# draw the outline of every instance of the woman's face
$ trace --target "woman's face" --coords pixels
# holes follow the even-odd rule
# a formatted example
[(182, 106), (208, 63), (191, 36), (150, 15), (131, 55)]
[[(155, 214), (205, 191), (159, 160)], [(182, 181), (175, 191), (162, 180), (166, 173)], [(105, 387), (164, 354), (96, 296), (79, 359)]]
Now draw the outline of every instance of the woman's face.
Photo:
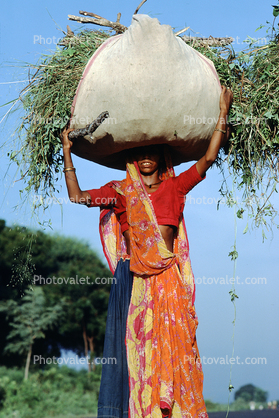
[(151, 175), (159, 169), (160, 155), (160, 151), (159, 151), (157, 146), (156, 146), (150, 145), (152, 146), (147, 146), (138, 148), (136, 153), (136, 157), (135, 157), (139, 167), (139, 169), (142, 175)]

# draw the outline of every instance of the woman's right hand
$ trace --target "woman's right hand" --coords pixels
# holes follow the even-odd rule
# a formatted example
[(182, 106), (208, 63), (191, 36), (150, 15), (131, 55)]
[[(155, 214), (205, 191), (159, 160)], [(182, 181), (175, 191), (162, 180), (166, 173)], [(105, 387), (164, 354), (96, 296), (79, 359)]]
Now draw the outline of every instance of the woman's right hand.
[(61, 134), (61, 141), (63, 146), (63, 150), (69, 149), (70, 151), (73, 145), (73, 142), (70, 140), (68, 136), (70, 132), (74, 130), (75, 129), (65, 127), (62, 133)]

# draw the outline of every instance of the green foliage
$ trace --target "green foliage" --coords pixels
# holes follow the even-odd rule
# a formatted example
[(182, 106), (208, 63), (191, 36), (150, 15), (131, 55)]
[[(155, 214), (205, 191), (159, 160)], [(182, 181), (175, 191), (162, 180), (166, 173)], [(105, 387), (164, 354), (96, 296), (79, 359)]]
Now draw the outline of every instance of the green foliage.
[[(0, 234), (0, 247), (1, 251), (0, 262), (0, 299), (4, 300), (0, 314), (2, 337), (0, 341), (0, 359), (5, 365), (9, 362), (22, 366), (25, 355), (18, 344), (12, 345), (17, 352), (16, 356), (8, 355), (7, 348), (4, 355), (4, 349), (8, 342), (7, 335), (12, 335), (16, 332), (22, 332), (26, 341), (28, 330), (28, 321), (31, 317), (31, 308), (27, 310), (25, 319), (18, 321), (16, 326), (6, 319), (6, 308), (11, 314), (16, 306), (20, 309), (29, 306), (25, 302), (35, 294), (27, 290), (34, 280), (36, 292), (43, 292), (40, 297), (45, 299), (45, 312), (54, 312), (58, 309), (63, 309), (64, 315), (52, 329), (44, 330), (45, 338), (41, 339), (36, 338), (33, 349), (33, 355), (54, 356), (58, 357), (61, 348), (72, 350), (80, 355), (85, 355), (84, 334), (88, 340), (95, 354), (99, 356), (102, 352), (109, 295), (110, 284), (96, 283), (95, 278), (110, 278), (111, 274), (88, 244), (75, 239), (52, 235), (15, 226), (11, 228), (4, 226)], [(19, 273), (28, 252), (32, 261), (33, 275), (29, 272), (27, 279), (23, 280)], [(45, 284), (48, 277), (50, 281), (54, 278), (65, 278), (64, 283), (58, 285), (54, 284)], [(77, 278), (88, 278), (84, 284), (66, 282), (70, 277)], [(20, 297), (23, 291), (27, 296)], [(30, 241), (34, 242), (30, 249)]]
[(23, 372), (16, 369), (7, 369), (4, 367), (0, 367), (0, 393), (2, 405), (0, 407), (0, 418), (44, 418), (47, 416), (55, 416), (59, 415), (68, 416), (74, 416), (84, 414), (96, 415), (98, 394), (100, 381), (101, 367), (97, 366), (96, 370), (89, 375), (83, 370), (79, 372), (65, 367), (53, 367), (31, 374), (29, 381), (23, 381)]
[(235, 392), (235, 400), (237, 400), (240, 398), (246, 402), (254, 401), (255, 402), (261, 402), (263, 403), (267, 401), (267, 399), (268, 393), (265, 391), (251, 384), (243, 385), (240, 389)]
[[(101, 366), (96, 366), (96, 370), (89, 374), (84, 370), (78, 371), (64, 366), (60, 367), (51, 365), (42, 370), (35, 373), (31, 373), (29, 382), (23, 381), (24, 371), (19, 369), (13, 368), (0, 367), (0, 418), (39, 418), (54, 417), (58, 415), (65, 418), (74, 417), (78, 415), (96, 415), (98, 397), (101, 373)], [(247, 401), (240, 396), (230, 406), (231, 411), (249, 410), (250, 397)], [(206, 407), (209, 412), (226, 411), (226, 405), (215, 403), (210, 400), (205, 400)], [(257, 410), (259, 405), (267, 407), (265, 401), (255, 401)], [(260, 389), (260, 392), (266, 393)]]
[(23, 227), (17, 227), (11, 228), (5, 227), (5, 221), (2, 220), (2, 227), (0, 231), (0, 251), (1, 255), (0, 260), (0, 286), (2, 298), (3, 298), (7, 292), (6, 286), (10, 286), (13, 288), (16, 282), (18, 288), (22, 288), (26, 286), (26, 283), (30, 283), (34, 269), (34, 265), (30, 256), (30, 248), (35, 239), (34, 234)]
[(47, 328), (51, 328), (63, 315), (63, 299), (56, 305), (50, 308), (45, 308), (45, 298), (41, 288), (34, 288), (34, 290), (27, 290), (25, 295), (19, 303), (13, 300), (8, 300), (5, 302), (0, 302), (0, 312), (6, 312), (6, 319), (11, 318), (10, 325), (12, 329), (8, 335), (6, 340), (13, 340), (6, 345), (4, 351), (19, 354), (23, 354), (27, 355), (25, 374), (25, 379), (27, 379), (29, 370), (32, 349), (35, 339), (45, 338), (44, 332)]
[[(25, 178), (27, 184), (25, 190), (29, 192), (42, 193), (45, 198), (57, 191), (55, 184), (58, 179), (57, 175), (61, 170), (62, 158), (60, 154), (61, 144), (60, 137), (61, 131), (69, 122), (71, 106), (78, 84), (85, 66), (93, 53), (108, 36), (105, 32), (97, 32), (83, 31), (78, 36), (66, 37), (61, 41), (63, 46), (58, 47), (54, 54), (47, 56), (43, 56), (38, 64), (29, 66), (33, 73), (27, 87), (21, 92), (20, 96), (25, 115), (19, 128), (20, 144), (24, 143), (23, 147), (19, 146), (20, 151), (14, 151), (9, 155), (11, 160), (17, 163), (21, 168), (21, 176)], [(40, 201), (36, 205), (41, 206)]]
[[(225, 169), (225, 162), (227, 164), (229, 171), (237, 181), (237, 188), (243, 192), (242, 201), (242, 206), (236, 215), (242, 218), (245, 208), (252, 219), (255, 226), (269, 226), (277, 212), (270, 202), (271, 195), (275, 192), (278, 181), (279, 119), (279, 76), (278, 72), (279, 58), (279, 47), (276, 33), (271, 33), (267, 45), (256, 45), (257, 40), (249, 39), (248, 49), (237, 53), (231, 48), (204, 48), (199, 51), (208, 56), (214, 63), (220, 78), (221, 83), (231, 87), (234, 93), (234, 100), (230, 114), (229, 121), (232, 126), (231, 140), (226, 149), (227, 156), (222, 160), (217, 161), (222, 171)], [(231, 196), (231, 189), (225, 179), (221, 191), (222, 196), (229, 201)]]
[[(5, 222), (1, 219), (0, 240), (0, 300), (10, 300), (15, 303), (21, 301), (21, 297), (28, 286), (32, 283), (33, 275), (36, 270), (35, 265), (39, 266), (44, 274), (47, 268), (51, 268), (50, 260), (44, 259), (45, 254), (47, 253), (50, 242), (48, 236), (40, 232), (35, 232), (23, 227), (15, 226), (11, 228), (5, 226)], [(0, 359), (3, 355), (3, 351), (6, 344), (6, 336), (13, 330), (9, 323), (5, 318), (5, 312), (0, 312), (1, 329), (0, 350)], [(21, 365), (23, 360), (22, 355), (18, 355), (13, 359), (12, 364)], [(9, 364), (11, 360), (9, 355), (5, 355), (5, 364)]]
[(22, 298), (21, 303), (11, 300), (4, 302), (0, 302), (0, 312), (6, 312), (6, 317), (11, 319), (10, 323), (12, 330), (6, 339), (14, 340), (5, 347), (6, 351), (22, 354), (23, 353), (28, 352), (30, 346), (32, 346), (35, 339), (45, 337), (44, 331), (55, 323), (61, 316), (63, 312), (62, 304), (49, 308), (45, 308), (45, 298), (41, 288), (36, 287), (32, 290), (27, 290), (26, 295)]
[[(44, 286), (44, 290), (49, 306), (53, 306), (57, 303), (64, 297), (66, 302), (65, 307), (65, 319), (61, 321), (57, 335), (58, 340), (64, 348), (71, 349), (80, 354), (85, 353), (83, 334), (85, 333), (87, 338), (93, 338), (94, 351), (97, 355), (101, 354), (103, 344), (106, 320), (110, 286), (109, 284), (97, 284), (95, 278), (109, 278), (112, 276), (110, 271), (106, 268), (94, 252), (85, 244), (70, 238), (62, 238), (55, 235), (53, 245), (50, 252), (50, 257), (56, 260), (54, 263), (56, 272), (55, 276), (66, 279), (72, 277), (76, 279), (85, 278), (87, 279), (85, 284), (66, 284), (65, 282), (59, 285), (52, 284)], [(76, 342), (73, 346), (73, 340)]]
[(277, 17), (278, 15), (279, 17), (279, 6), (275, 6), (277, 5), (271, 7), (273, 7), (273, 16)]
[[(223, 161), (219, 159), (219, 166), (223, 169), (227, 166), (232, 174), (238, 178), (238, 188), (243, 190), (243, 206), (237, 214), (241, 217), (246, 208), (255, 225), (268, 226), (268, 219), (272, 221), (276, 212), (270, 202), (270, 196), (276, 189), (278, 181), (278, 160), (279, 140), (278, 131), (279, 119), (278, 115), (279, 105), (279, 77), (278, 72), (279, 56), (278, 33), (272, 30), (267, 45), (257, 45), (255, 40), (249, 37), (247, 50), (236, 53), (232, 47), (218, 47), (193, 46), (213, 61), (220, 78), (221, 83), (231, 87), (234, 93), (234, 101), (229, 119), (233, 127), (231, 141), (226, 150), (227, 156)], [(62, 161), (60, 154), (61, 143), (59, 137), (61, 131), (69, 120), (71, 104), (82, 72), (89, 58), (101, 43), (109, 37), (107, 33), (96, 31), (83, 31), (75, 36), (63, 38), (62, 45), (53, 55), (46, 57), (34, 68), (35, 72), (28, 86), (21, 94), (23, 106), (26, 113), (19, 131), (24, 131), (25, 137), (21, 139), (20, 152), (13, 152), (9, 157), (21, 166), (27, 163), (27, 169), (25, 177), (27, 183), (26, 191), (41, 192), (44, 197), (57, 192), (55, 185)], [(230, 189), (225, 181), (220, 194), (229, 199)], [(273, 7), (276, 14), (278, 6)], [(37, 205), (43, 205), (43, 200)]]
[(232, 261), (235, 261), (238, 257), (238, 251), (237, 253), (236, 249), (235, 249), (229, 253), (228, 256), (230, 256)]
[[(230, 411), (239, 411), (250, 410), (250, 399), (246, 398), (238, 397), (234, 402), (230, 403), (229, 408)], [(211, 400), (205, 400), (205, 404), (206, 406), (207, 412), (214, 412), (227, 411), (227, 405), (212, 402)], [(267, 405), (266, 401), (254, 401), (254, 405), (256, 410), (260, 407), (266, 409)], [(264, 417), (264, 410), (262, 413)]]
[[(231, 297), (231, 302), (234, 302), (237, 297), (238, 299), (238, 297), (234, 290), (230, 290), (232, 291), (229, 291), (229, 293)], [(230, 385), (229, 390), (231, 391), (233, 388), (234, 387)]]
[(226, 409), (226, 405), (224, 405), (217, 403), (213, 402), (210, 400), (205, 400), (205, 403), (207, 412), (214, 412), (225, 411)]
[[(242, 217), (245, 210), (253, 225), (267, 227), (271, 226), (277, 213), (270, 200), (271, 195), (275, 192), (278, 183), (279, 117), (279, 76), (278, 72), (279, 56), (279, 34), (273, 23), (266, 37), (266, 44), (259, 45), (258, 40), (247, 37), (247, 49), (239, 52), (234, 51), (233, 47), (209, 47), (196, 45), (194, 39), (191, 45), (213, 61), (222, 84), (231, 87), (234, 93), (234, 100), (229, 118), (232, 126), (232, 137), (226, 148), (226, 156), (217, 162), (223, 172), (227, 167), (231, 175), (237, 178), (237, 187), (243, 192), (243, 203), (237, 216)], [(19, 165), (26, 184), (25, 190), (28, 194), (31, 190), (42, 195), (42, 200), (35, 205), (34, 210), (47, 206), (45, 198), (52, 196), (59, 192), (55, 187), (62, 164), (60, 133), (69, 121), (71, 106), (77, 86), (88, 60), (100, 45), (111, 35), (107, 32), (95, 31), (82, 31), (76, 35), (65, 37), (52, 55), (42, 57), (38, 64), (28, 66), (33, 74), (27, 87), (22, 92), (19, 98), (26, 113), (19, 128), (19, 143), (13, 147), (14, 151), (10, 153), (10, 159)], [(220, 194), (230, 202), (231, 189), (224, 174), (224, 181)], [(274, 21), (278, 15), (279, 5), (273, 6)]]
[(232, 407), (230, 409), (234, 411), (236, 411), (249, 410), (250, 408), (249, 402), (242, 398), (239, 398), (233, 402)]

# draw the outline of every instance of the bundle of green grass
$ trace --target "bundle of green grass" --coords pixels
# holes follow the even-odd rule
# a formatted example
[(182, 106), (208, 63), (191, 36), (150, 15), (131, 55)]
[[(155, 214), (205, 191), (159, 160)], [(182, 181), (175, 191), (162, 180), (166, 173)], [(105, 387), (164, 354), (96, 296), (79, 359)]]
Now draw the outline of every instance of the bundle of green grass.
[[(236, 53), (231, 46), (211, 47), (190, 40), (190, 45), (213, 61), (222, 84), (231, 88), (234, 93), (234, 100), (230, 114), (230, 122), (232, 126), (231, 138), (217, 162), (224, 174), (224, 180), (229, 172), (234, 184), (233, 189), (242, 189), (243, 193), (242, 203), (238, 209), (237, 216), (242, 217), (245, 209), (256, 225), (270, 225), (276, 214), (276, 210), (270, 202), (270, 197), (275, 190), (278, 182), (279, 118), (279, 74), (278, 70), (279, 58), (279, 35), (273, 27), (267, 44), (259, 46), (252, 38), (245, 51)], [(62, 165), (60, 133), (69, 121), (72, 102), (83, 71), (89, 59), (99, 46), (111, 35), (109, 32), (84, 30), (75, 35), (65, 36), (60, 43), (60, 47), (51, 56), (43, 56), (38, 65), (32, 66), (33, 74), (29, 84), (21, 93), (20, 97), (25, 113), (19, 128), (20, 138), (19, 151), (13, 151), (9, 157), (25, 168), (22, 173), (26, 183), (25, 191), (38, 193), (43, 196), (56, 195), (56, 184)], [(235, 202), (230, 182), (225, 181), (221, 190), (221, 195), (225, 196), (229, 205)]]

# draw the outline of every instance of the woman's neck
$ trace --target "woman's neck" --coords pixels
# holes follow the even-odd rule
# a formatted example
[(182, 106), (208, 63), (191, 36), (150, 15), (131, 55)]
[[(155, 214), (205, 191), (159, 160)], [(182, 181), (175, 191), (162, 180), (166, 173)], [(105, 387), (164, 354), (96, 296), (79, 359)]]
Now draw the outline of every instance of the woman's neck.
[(146, 175), (142, 174), (142, 178), (145, 188), (148, 193), (151, 193), (157, 190), (162, 182), (159, 176), (158, 170), (155, 170), (157, 171), (150, 175)]
[(157, 169), (154, 173), (150, 174), (141, 173), (144, 184), (148, 186), (152, 184), (159, 183), (161, 182), (159, 175), (159, 173)]

